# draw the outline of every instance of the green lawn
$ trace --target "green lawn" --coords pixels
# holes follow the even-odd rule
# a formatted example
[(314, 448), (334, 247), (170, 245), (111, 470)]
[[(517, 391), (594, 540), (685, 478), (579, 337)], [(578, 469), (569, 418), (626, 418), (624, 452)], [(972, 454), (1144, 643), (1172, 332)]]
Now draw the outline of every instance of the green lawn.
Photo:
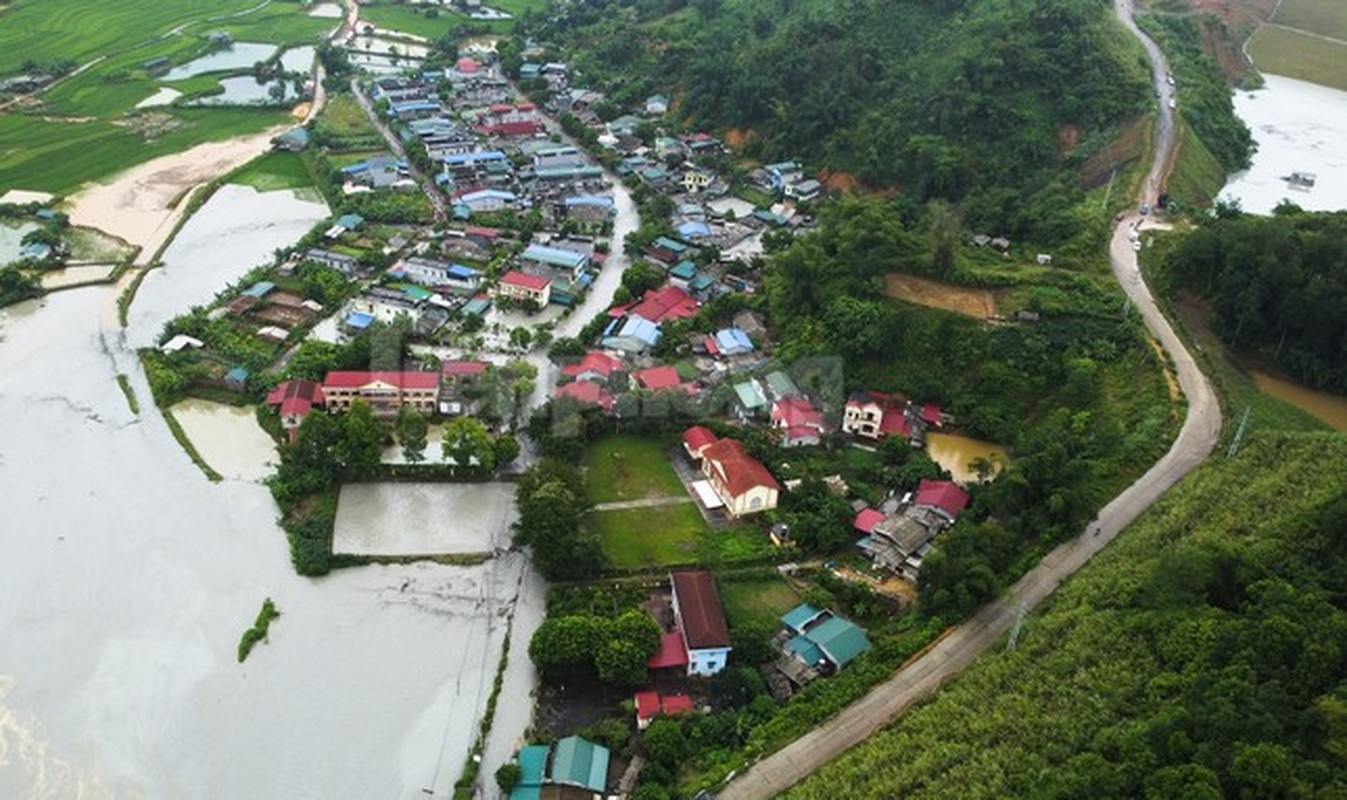
[(468, 20), (465, 16), (445, 8), (434, 9), (439, 12), (437, 18), (428, 18), (423, 11), (403, 5), (394, 5), (386, 3), (365, 5), (361, 9), (361, 19), (373, 22), (378, 27), (391, 31), (400, 32), (433, 40), (440, 38), (452, 27)]
[(599, 536), (604, 552), (614, 567), (626, 569), (663, 566), (698, 562), (701, 539), (707, 532), (706, 526), (694, 503), (680, 505), (598, 512), (592, 515), (591, 524)]
[(1263, 27), (1248, 42), (1247, 51), (1259, 70), (1347, 91), (1347, 46), (1283, 28)]
[(779, 618), (787, 611), (799, 604), (801, 600), (795, 590), (780, 577), (775, 578), (743, 580), (725, 579), (720, 582), (720, 595), (728, 619), (732, 627), (748, 623), (757, 623), (773, 626), (779, 625)]
[(287, 152), (271, 152), (263, 155), (244, 166), (230, 177), (229, 182), (253, 187), (261, 191), (268, 191), (308, 187), (313, 185), (312, 179), (299, 154)]
[(651, 439), (622, 436), (611, 436), (589, 444), (584, 460), (590, 501), (599, 503), (665, 496), (686, 496), (686, 491), (670, 463), (662, 441)]
[(753, 204), (758, 207), (765, 209), (769, 209), (775, 201), (771, 194), (752, 186), (744, 185), (734, 191), (734, 196)]

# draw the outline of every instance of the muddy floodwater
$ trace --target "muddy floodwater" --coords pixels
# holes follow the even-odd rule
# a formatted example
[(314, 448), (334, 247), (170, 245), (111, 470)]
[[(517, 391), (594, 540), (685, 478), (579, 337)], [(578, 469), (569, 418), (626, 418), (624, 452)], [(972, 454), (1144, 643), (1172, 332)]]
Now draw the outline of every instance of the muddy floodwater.
[(278, 460), (275, 444), (257, 423), (255, 409), (250, 406), (238, 407), (216, 402), (192, 398), (175, 404), (172, 408), (173, 414), (200, 455), (210, 466), (226, 478), (259, 482), (265, 480), (274, 470), (274, 465)]
[[(5, 505), (0, 564), (0, 798), (393, 798), (448, 797), (478, 730), (508, 630), (514, 653), (483, 767), (486, 782), (528, 726), (533, 676), (526, 645), (543, 612), (543, 588), (521, 553), (504, 553), (475, 568), (427, 564), (362, 567), (315, 579), (295, 576), (270, 492), (248, 479), (211, 483), (191, 464), (154, 408), (133, 346), (151, 342), (168, 318), (193, 304), (205, 304), (217, 290), (304, 232), (320, 210), (293, 206), (294, 198), (252, 205), (226, 187), (211, 214), (193, 220), (142, 288), (125, 334), (115, 326), (115, 289), (75, 289), (0, 311), (0, 478)], [(238, 639), (269, 596), (283, 613), (244, 665), (236, 661)], [(142, 405), (133, 415), (114, 379), (125, 372)], [(212, 458), (211, 435), (234, 437), (236, 420), (201, 438), (206, 459)]]
[(997, 444), (961, 435), (936, 432), (928, 432), (926, 436), (926, 449), (931, 458), (951, 473), (953, 480), (959, 483), (975, 482), (979, 480), (978, 474), (970, 465), (980, 457), (993, 463), (993, 475), (999, 472), (1007, 460), (1004, 448)]
[(0, 265), (7, 264), (18, 259), (22, 246), (21, 240), (25, 235), (38, 228), (37, 224), (29, 222), (14, 224), (0, 220)]
[[(1239, 91), (1234, 96), (1235, 110), (1251, 130), (1258, 146), (1249, 169), (1233, 175), (1222, 192), (1223, 197), (1238, 200), (1245, 212), (1268, 213), (1283, 200), (1288, 200), (1308, 210), (1335, 210), (1347, 208), (1347, 98), (1346, 92), (1267, 73), (1265, 87), (1255, 92)], [(1284, 179), (1295, 172), (1312, 173), (1316, 178), (1313, 188), (1296, 188)]]
[(364, 555), (413, 555), (482, 553), (510, 545), (509, 527), (514, 518), (514, 485), (509, 483), (380, 483), (346, 485), (341, 490), (334, 533), (333, 552)]
[(1340, 431), (1347, 430), (1347, 397), (1317, 391), (1294, 382), (1279, 378), (1254, 370), (1251, 374), (1259, 390), (1291, 404), (1309, 413), (1333, 428)]

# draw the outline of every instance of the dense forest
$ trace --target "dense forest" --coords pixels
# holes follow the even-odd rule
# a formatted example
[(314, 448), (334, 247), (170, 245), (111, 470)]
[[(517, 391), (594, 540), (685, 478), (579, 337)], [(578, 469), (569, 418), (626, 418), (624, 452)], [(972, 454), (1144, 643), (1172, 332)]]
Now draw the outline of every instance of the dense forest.
[(1240, 214), (1230, 208), (1184, 237), (1166, 259), (1160, 277), (1169, 287), (1192, 291), (1210, 303), (1210, 323), (1215, 332), (1235, 350), (1269, 360), (1299, 380), (1311, 386), (1347, 394), (1347, 212), (1309, 213), (1285, 204), (1271, 217)]
[(839, 785), (853, 798), (950, 797), (1342, 798), (1347, 795), (1347, 489), (1340, 479), (1347, 464), (1347, 438), (1332, 434), (1264, 434), (1248, 441), (1236, 458), (1208, 465), (1167, 497), (1049, 601), (1047, 610), (1029, 619), (1016, 649), (984, 657), (931, 701), (813, 776), (788, 795), (799, 800), (836, 797)]
[(525, 18), (524, 33), (562, 48), (582, 80), (604, 87), (617, 107), (636, 105), (654, 91), (671, 91), (677, 114), (690, 123), (732, 132), (732, 140), (759, 159), (802, 158), (812, 166), (849, 173), (870, 186), (896, 186), (918, 202), (937, 197), (961, 202), (969, 223), (1020, 238), (1058, 238), (1035, 228), (1035, 218), (1017, 213), (1021, 205), (1074, 205), (1082, 192), (1072, 169), (1107, 142), (1119, 124), (1144, 112), (1150, 99), (1139, 49), (1117, 23), (1106, 0), (958, 0), (881, 2), (877, 0), (756, 0), (744, 2), (661, 0), (593, 0)]

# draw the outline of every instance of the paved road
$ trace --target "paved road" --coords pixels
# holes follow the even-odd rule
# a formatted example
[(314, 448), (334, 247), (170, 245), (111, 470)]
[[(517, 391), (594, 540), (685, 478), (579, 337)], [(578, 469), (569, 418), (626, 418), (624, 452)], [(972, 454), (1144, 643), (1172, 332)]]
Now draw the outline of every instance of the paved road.
[(440, 221), (447, 219), (448, 211), (445, 197), (434, 182), (433, 178), (422, 173), (409, 158), (400, 140), (379, 115), (360, 84), (360, 77), (351, 77), (350, 86), (353, 94), (373, 125), (380, 133), (397, 158), (406, 163), (410, 175), (419, 184), (435, 210), (435, 218)]
[[(1188, 404), (1188, 415), (1171, 449), (1137, 481), (1100, 511), (1097, 534), (1087, 532), (1053, 550), (1000, 599), (991, 603), (898, 671), (893, 677), (819, 727), (748, 769), (717, 793), (718, 800), (763, 800), (780, 795), (834, 758), (894, 721), (915, 703), (932, 695), (944, 682), (971, 665), (978, 656), (1001, 642), (1021, 612), (1035, 607), (1171, 487), (1203, 461), (1219, 440), (1221, 411), (1210, 385), (1157, 307), (1137, 268), (1136, 255), (1126, 234), (1141, 218), (1131, 215), (1118, 223), (1109, 249), (1113, 270), (1152, 333), (1170, 356)], [(1146, 201), (1157, 197), (1174, 143), (1172, 115), (1162, 102), (1162, 124), (1157, 128), (1155, 156), (1145, 192)], [(1154, 44), (1132, 25), (1128, 0), (1117, 0), (1115, 8), (1135, 35), (1140, 36), (1152, 58), (1153, 77), (1163, 87), (1168, 66)]]

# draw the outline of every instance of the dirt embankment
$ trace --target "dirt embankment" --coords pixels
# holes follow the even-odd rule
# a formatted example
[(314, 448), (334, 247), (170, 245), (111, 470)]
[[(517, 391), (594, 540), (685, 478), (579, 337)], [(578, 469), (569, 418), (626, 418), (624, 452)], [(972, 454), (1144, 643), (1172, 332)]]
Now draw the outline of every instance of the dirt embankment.
[(903, 273), (890, 273), (885, 276), (885, 293), (890, 297), (921, 305), (962, 314), (979, 319), (988, 319), (998, 314), (995, 293), (989, 290), (952, 285)]

